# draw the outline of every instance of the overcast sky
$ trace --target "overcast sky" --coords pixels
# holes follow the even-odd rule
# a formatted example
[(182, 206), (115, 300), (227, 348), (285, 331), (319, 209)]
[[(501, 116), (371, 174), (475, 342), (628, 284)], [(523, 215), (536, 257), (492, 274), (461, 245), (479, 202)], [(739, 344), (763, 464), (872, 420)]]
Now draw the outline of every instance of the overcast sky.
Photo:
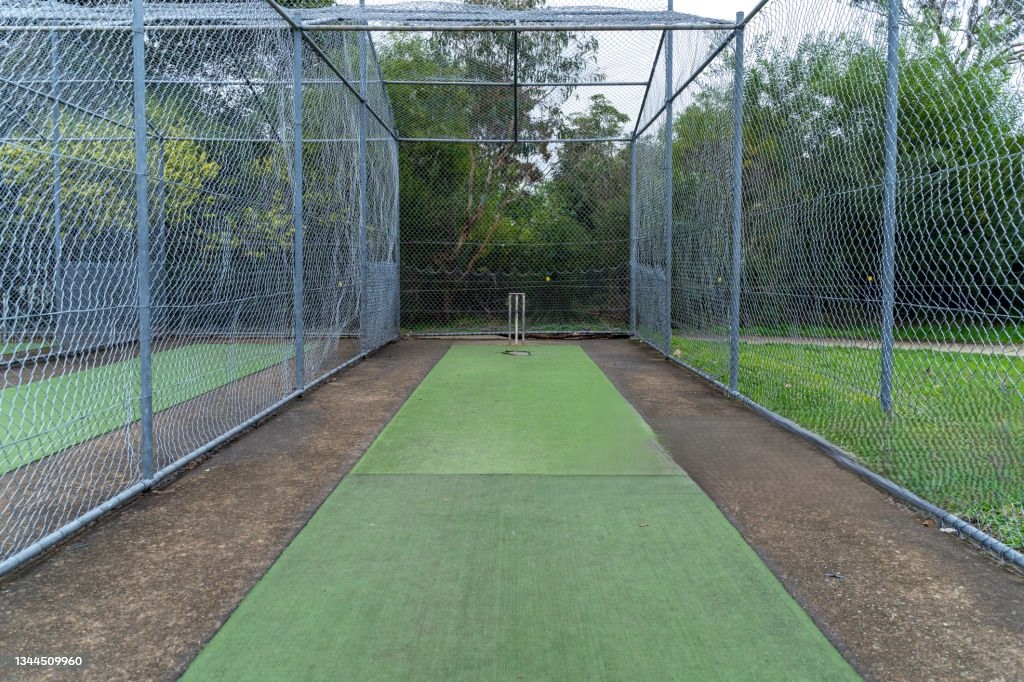
[[(674, 11), (693, 14), (710, 18), (729, 19), (734, 18), (738, 10), (748, 11), (753, 4), (746, 0), (741, 0), (738, 6), (732, 6), (733, 2), (716, 0), (674, 0)], [(663, 2), (656, 0), (548, 0), (547, 6), (607, 6), (619, 8), (633, 8), (650, 11), (655, 10), (667, 9), (667, 0)]]
[[(596, 32), (599, 43), (597, 66), (605, 75), (605, 80), (611, 82), (635, 82), (648, 80), (660, 37), (660, 32)], [(633, 119), (637, 116), (639, 107), (645, 88), (601, 86), (578, 88), (573, 100), (563, 107), (569, 111), (580, 111), (585, 109), (592, 95), (600, 93), (609, 98), (615, 106)], [(674, 0), (674, 11), (715, 19), (733, 20), (738, 10), (749, 11), (757, 0)], [(651, 11), (666, 9), (668, 0), (547, 0), (546, 6), (600, 6)], [(697, 56), (692, 53), (703, 49), (696, 63), (700, 62), (707, 51), (703, 44), (699, 47), (689, 34), (677, 33), (677, 74), (688, 68), (687, 64)], [(384, 5), (396, 3), (400, 0), (366, 0), (367, 5)], [(346, 4), (356, 0), (341, 0)], [(690, 45), (682, 44), (686, 40)]]
[[(653, 32), (633, 32), (629, 33), (597, 33), (599, 43), (598, 66), (605, 74), (608, 81), (644, 81), (648, 78), (660, 35)], [(638, 114), (639, 104), (645, 88), (631, 87), (579, 88), (573, 102), (567, 103), (565, 108), (570, 111), (585, 109), (590, 96), (599, 92), (608, 97), (617, 108), (634, 118)], [(737, 11), (749, 11), (754, 5), (754, 0), (737, 0), (738, 4), (734, 6), (729, 0), (674, 0), (674, 10), (713, 19), (734, 19)], [(547, 6), (604, 6), (645, 10), (667, 9), (667, 1), (651, 0), (548, 0)], [(681, 45), (676, 48), (682, 58), (685, 47)], [(682, 40), (685, 36), (679, 35), (677, 40)]]

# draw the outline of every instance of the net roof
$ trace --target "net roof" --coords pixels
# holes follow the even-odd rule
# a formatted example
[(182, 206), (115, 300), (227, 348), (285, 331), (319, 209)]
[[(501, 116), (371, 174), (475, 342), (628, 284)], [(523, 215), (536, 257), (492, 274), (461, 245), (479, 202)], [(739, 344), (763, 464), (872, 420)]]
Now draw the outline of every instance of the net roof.
[[(298, 22), (314, 27), (335, 24), (368, 24), (380, 29), (426, 26), (454, 28), (481, 25), (523, 25), (556, 28), (563, 26), (600, 28), (610, 26), (638, 28), (688, 25), (715, 28), (729, 26), (730, 22), (677, 12), (644, 10), (598, 6), (563, 6), (518, 10), (456, 2), (402, 2), (362, 7), (353, 4), (314, 9), (286, 9)], [(129, 26), (131, 21), (131, 8), (128, 2), (86, 5), (45, 0), (0, 0), (0, 25), (26, 25), (43, 23), (68, 26)], [(181, 24), (192, 25), (228, 24), (250, 26), (254, 24), (285, 25), (284, 21), (267, 2), (146, 2), (145, 19), (148, 26)]]
[[(516, 10), (486, 5), (451, 2), (404, 2), (391, 4), (361, 7), (357, 5), (341, 6), (309, 12), (309, 20), (331, 19), (348, 23), (363, 23), (397, 25), (436, 24), (457, 25), (490, 24), (565, 25), (598, 27), (611, 25), (620, 26), (679, 25), (684, 24), (718, 26), (730, 23), (686, 13), (642, 10), (601, 6), (561, 6)], [(297, 12), (305, 19), (308, 11)]]

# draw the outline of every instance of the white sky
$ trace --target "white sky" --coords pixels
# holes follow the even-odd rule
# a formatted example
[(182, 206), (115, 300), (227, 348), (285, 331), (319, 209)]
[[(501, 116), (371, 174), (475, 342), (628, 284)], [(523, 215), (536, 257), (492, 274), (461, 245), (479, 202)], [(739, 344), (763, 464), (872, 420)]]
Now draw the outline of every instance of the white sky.
[[(607, 81), (647, 81), (660, 37), (656, 32), (633, 32), (628, 33), (598, 33), (599, 47), (597, 64), (605, 74)], [(585, 109), (590, 96), (599, 92), (609, 98), (614, 105), (633, 119), (637, 114), (645, 88), (625, 87), (579, 88), (573, 101), (566, 103), (565, 110), (576, 111)], [(674, 0), (674, 11), (715, 19), (734, 20), (737, 11), (750, 11), (756, 0), (735, 0), (738, 4), (716, 0)], [(547, 6), (604, 6), (645, 10), (667, 9), (667, 0), (548, 0)], [(686, 49), (681, 44), (676, 50), (681, 53)], [(677, 41), (684, 37), (677, 34)]]
[[(739, 6), (734, 6), (729, 2), (722, 2), (718, 0), (674, 0), (674, 11), (693, 14), (710, 18), (727, 19), (733, 19), (737, 11), (741, 10), (746, 11), (752, 6), (752, 2), (740, 0)], [(594, 6), (605, 6), (628, 9), (632, 8), (651, 11), (667, 9), (667, 0), (663, 2), (656, 0), (548, 0), (547, 6), (569, 6), (573, 5)]]
[[(648, 79), (660, 36), (657, 32), (634, 32), (615, 33), (603, 32), (596, 33), (599, 43), (597, 66), (604, 72), (607, 81), (644, 81)], [(619, 109), (633, 118), (638, 114), (639, 105), (644, 93), (644, 87), (601, 87), (578, 88), (574, 99), (563, 106), (569, 112), (584, 110), (591, 96), (598, 93), (604, 94)], [(674, 0), (674, 11), (715, 19), (734, 19), (738, 10), (749, 11), (757, 0)], [(547, 0), (547, 6), (601, 6), (652, 11), (667, 9), (667, 0)], [(695, 56), (693, 52), (702, 50), (693, 42), (689, 46), (678, 44), (687, 37), (677, 34), (677, 78)], [(366, 0), (367, 5), (387, 5), (399, 0)], [(706, 50), (701, 53), (698, 63), (706, 54)], [(342, 0), (347, 4), (356, 0)]]

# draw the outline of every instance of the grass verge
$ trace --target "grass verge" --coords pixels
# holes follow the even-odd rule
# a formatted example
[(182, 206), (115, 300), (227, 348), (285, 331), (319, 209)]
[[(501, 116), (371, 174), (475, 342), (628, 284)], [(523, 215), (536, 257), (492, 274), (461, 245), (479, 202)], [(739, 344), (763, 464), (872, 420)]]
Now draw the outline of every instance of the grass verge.
[(35, 341), (31, 342), (9, 341), (0, 341), (0, 357), (4, 357), (10, 355), (18, 354), (40, 349), (48, 346), (49, 342), (41, 342)]
[[(842, 447), (868, 467), (929, 500), (978, 525), (1013, 547), (1024, 546), (1024, 358), (900, 349), (894, 353), (894, 411), (889, 416), (879, 407), (878, 392), (880, 358), (877, 350), (807, 344), (741, 343), (739, 389), (743, 394)], [(728, 379), (729, 343), (676, 337), (672, 343), (678, 358), (724, 381)]]

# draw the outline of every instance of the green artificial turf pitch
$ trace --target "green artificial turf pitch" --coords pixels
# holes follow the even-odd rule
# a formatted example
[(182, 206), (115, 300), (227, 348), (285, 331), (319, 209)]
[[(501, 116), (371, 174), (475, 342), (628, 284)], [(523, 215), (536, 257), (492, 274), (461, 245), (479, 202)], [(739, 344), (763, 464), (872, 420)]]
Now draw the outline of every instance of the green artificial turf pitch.
[[(502, 357), (500, 346), (455, 346), (414, 393), (370, 449), (355, 472), (344, 480), (188, 669), (186, 679), (521, 680), (857, 679), (855, 674), (701, 490), (653, 445), (650, 430), (578, 346), (536, 346), (530, 358)], [(422, 461), (416, 457), (416, 439), (423, 445)], [(591, 438), (583, 425), (601, 429)]]
[[(0, 474), (118, 429), (139, 419), (139, 359), (132, 359), (9, 387), (0, 392)], [(155, 413), (170, 408), (289, 359), (295, 348), (290, 344), (196, 344), (155, 353), (153, 357), (153, 402)]]
[(675, 474), (679, 471), (658, 445), (654, 433), (579, 346), (536, 346), (524, 357), (505, 355), (501, 346), (469, 345), (453, 347), (412, 395), (354, 470), (356, 474), (383, 473), (420, 474), (529, 474), (622, 475)]

